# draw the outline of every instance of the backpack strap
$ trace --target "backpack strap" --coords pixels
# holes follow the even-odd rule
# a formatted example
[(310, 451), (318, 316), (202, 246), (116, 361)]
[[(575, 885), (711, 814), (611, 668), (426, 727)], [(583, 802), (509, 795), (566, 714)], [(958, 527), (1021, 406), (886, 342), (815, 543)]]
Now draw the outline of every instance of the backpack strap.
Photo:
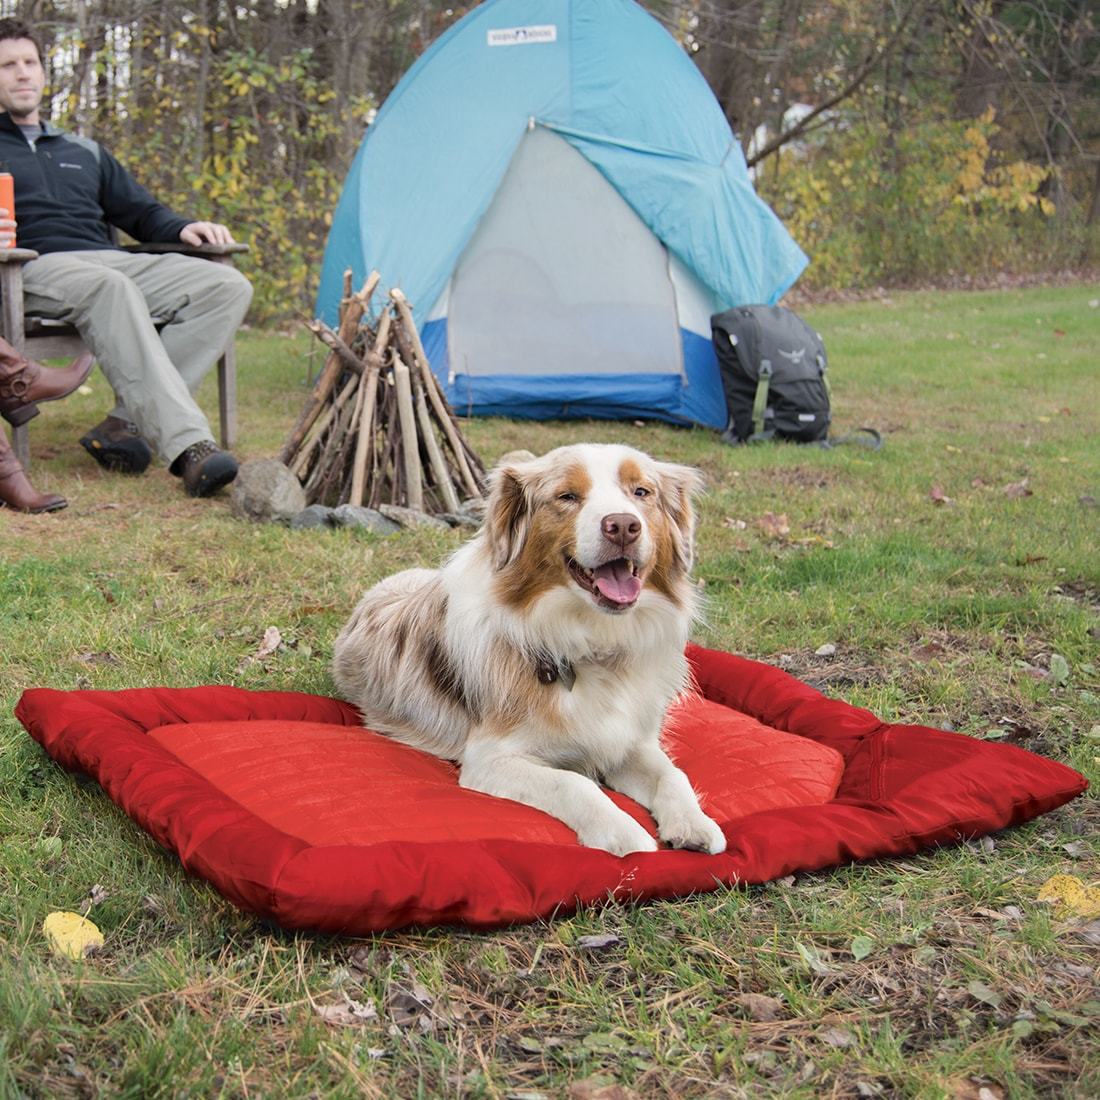
[(771, 378), (773, 373), (771, 361), (763, 358), (760, 363), (757, 385), (752, 412), (753, 432), (752, 439), (765, 439), (764, 424)]
[(858, 444), (872, 450), (880, 450), (884, 441), (880, 432), (870, 427), (862, 427), (839, 438), (822, 440), (818, 445), (826, 449), (830, 449), (840, 445), (849, 443)]
[(826, 395), (831, 406), (832, 400), (831, 385), (828, 374), (827, 367), (827, 362), (823, 354), (819, 353), (816, 357), (816, 362), (821, 380), (825, 389)]

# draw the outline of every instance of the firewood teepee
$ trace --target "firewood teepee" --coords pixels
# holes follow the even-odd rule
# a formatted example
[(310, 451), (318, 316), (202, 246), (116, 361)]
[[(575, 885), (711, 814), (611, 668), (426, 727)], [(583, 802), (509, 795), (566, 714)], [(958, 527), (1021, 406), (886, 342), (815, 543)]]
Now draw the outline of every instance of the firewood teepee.
[(371, 298), (380, 283), (379, 273), (373, 271), (359, 291), (352, 293), (351, 271), (345, 273), (339, 324), (336, 331), (318, 320), (307, 325), (329, 349), (325, 363), (279, 456), (304, 485), (308, 502), (335, 505), (346, 503), (374, 507), (389, 503), (432, 514), (458, 512), (463, 500), (483, 498), (485, 467), (466, 441), (430, 367), (403, 293), (395, 288), (389, 292), (389, 301), (373, 323), (367, 319)]

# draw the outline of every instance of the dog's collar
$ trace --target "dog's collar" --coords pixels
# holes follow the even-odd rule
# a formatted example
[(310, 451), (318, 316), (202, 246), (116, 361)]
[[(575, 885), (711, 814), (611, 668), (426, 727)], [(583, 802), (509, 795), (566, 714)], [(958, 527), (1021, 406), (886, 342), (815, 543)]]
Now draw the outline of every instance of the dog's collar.
[(573, 664), (565, 658), (556, 658), (548, 654), (540, 654), (535, 661), (536, 676), (541, 684), (550, 685), (560, 680), (567, 690), (572, 690), (576, 680), (576, 674)]

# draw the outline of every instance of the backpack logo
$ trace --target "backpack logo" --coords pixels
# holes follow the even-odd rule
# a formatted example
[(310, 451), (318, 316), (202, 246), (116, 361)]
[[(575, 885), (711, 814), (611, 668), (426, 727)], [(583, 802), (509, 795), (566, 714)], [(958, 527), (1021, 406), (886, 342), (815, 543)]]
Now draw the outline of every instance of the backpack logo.
[(805, 347), (789, 352), (781, 348), (776, 349), (782, 357), (793, 364), (798, 364), (803, 361), (806, 351)]

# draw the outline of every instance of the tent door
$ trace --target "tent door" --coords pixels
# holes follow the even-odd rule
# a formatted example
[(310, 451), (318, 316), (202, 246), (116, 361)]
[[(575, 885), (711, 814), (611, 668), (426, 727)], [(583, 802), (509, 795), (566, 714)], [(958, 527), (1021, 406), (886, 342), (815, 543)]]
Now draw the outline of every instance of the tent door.
[(676, 301), (665, 248), (604, 177), (562, 137), (540, 126), (527, 131), (487, 212), (457, 263), (447, 294), (448, 359), (452, 375), (521, 375), (684, 374)]

